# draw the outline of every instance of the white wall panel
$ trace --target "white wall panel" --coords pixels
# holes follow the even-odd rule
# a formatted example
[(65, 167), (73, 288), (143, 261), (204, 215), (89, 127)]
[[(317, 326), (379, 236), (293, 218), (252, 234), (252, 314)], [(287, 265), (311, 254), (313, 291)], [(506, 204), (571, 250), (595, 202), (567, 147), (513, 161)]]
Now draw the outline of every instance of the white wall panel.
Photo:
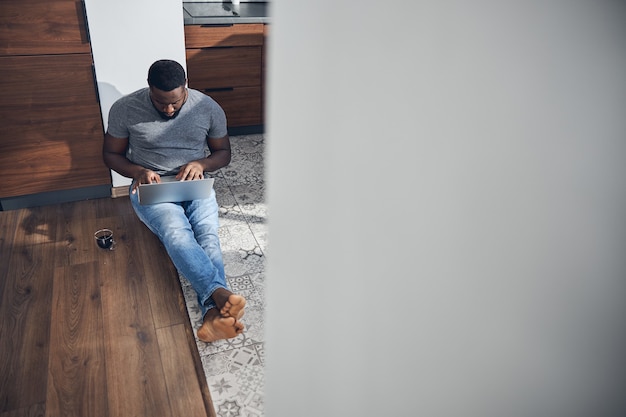
[[(158, 59), (174, 59), (186, 68), (182, 0), (85, 0), (87, 17), (105, 130), (108, 123), (108, 111), (115, 100), (140, 88), (147, 86), (147, 75), (149, 66)], [(113, 186), (120, 186), (130, 184), (130, 180), (112, 171)]]

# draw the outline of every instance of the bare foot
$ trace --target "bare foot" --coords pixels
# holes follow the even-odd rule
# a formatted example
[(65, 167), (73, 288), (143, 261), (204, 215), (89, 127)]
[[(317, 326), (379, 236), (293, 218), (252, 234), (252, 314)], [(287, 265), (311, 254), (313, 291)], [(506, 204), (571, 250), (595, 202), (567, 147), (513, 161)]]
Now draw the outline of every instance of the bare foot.
[(202, 326), (198, 329), (197, 334), (199, 339), (205, 342), (211, 342), (224, 339), (233, 338), (244, 331), (244, 324), (232, 317), (223, 317), (216, 308), (209, 309), (204, 318)]
[(219, 288), (211, 295), (216, 304), (222, 317), (233, 317), (238, 321), (243, 315), (246, 302), (245, 298), (241, 295), (235, 294), (224, 288)]

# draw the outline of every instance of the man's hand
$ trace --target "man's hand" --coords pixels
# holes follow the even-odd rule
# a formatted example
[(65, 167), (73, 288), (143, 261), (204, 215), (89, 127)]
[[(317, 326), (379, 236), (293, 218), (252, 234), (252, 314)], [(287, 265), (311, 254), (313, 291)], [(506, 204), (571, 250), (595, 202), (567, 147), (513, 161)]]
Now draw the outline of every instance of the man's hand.
[(191, 161), (181, 167), (177, 175), (176, 174), (176, 179), (181, 180), (189, 180), (204, 179), (204, 168), (203, 164), (198, 161)]
[(140, 175), (135, 178), (134, 179), (133, 187), (131, 191), (133, 195), (135, 194), (139, 185), (142, 184), (160, 183), (161, 181), (159, 174), (151, 170), (147, 169), (143, 169)]

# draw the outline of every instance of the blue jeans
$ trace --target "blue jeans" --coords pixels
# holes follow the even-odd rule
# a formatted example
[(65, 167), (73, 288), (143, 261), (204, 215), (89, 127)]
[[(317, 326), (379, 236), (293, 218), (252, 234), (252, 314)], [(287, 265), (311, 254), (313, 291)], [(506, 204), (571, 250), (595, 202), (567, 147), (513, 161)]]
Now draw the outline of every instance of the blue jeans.
[(229, 289), (226, 282), (221, 249), (218, 236), (218, 208), (214, 190), (209, 198), (178, 203), (162, 203), (151, 205), (139, 205), (137, 194), (130, 193), (130, 199), (133, 207), (138, 217), (162, 242), (174, 265), (183, 276), (187, 278), (196, 292), (203, 317), (209, 309), (216, 307), (211, 295), (218, 287)]

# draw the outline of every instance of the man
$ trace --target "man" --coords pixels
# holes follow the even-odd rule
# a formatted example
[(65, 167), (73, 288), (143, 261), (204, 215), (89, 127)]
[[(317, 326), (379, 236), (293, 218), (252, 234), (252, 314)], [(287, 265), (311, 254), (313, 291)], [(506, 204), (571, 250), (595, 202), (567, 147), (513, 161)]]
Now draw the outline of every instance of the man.
[(138, 184), (160, 183), (162, 175), (175, 175), (177, 179), (185, 181), (204, 178), (204, 173), (218, 170), (230, 163), (231, 152), (224, 111), (214, 100), (198, 91), (186, 88), (187, 81), (184, 69), (179, 63), (169, 60), (159, 60), (152, 64), (148, 72), (148, 86), (121, 98), (114, 103), (109, 112), (108, 126), (103, 145), (103, 158), (106, 165), (120, 174), (133, 179), (131, 186), (130, 199), (137, 216), (161, 240), (177, 270), (189, 280), (197, 294), (204, 321), (197, 333), (199, 339), (206, 342), (232, 338), (243, 332), (244, 327), (240, 320), (244, 312), (245, 299), (229, 290), (226, 282), (221, 250), (218, 237), (218, 207), (213, 190), (210, 198), (179, 203), (162, 203), (150, 205), (139, 205), (137, 193)]

